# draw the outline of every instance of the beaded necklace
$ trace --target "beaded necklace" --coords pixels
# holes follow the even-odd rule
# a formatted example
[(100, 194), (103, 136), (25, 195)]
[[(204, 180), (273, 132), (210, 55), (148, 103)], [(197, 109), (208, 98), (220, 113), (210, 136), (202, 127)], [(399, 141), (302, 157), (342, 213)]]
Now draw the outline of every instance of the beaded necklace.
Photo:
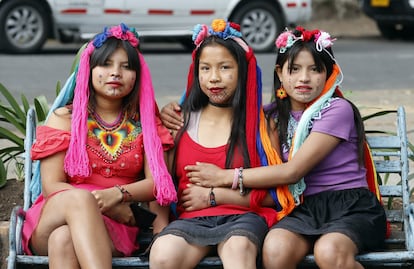
[[(292, 111), (289, 113), (289, 117), (287, 129), (287, 137), (286, 141), (287, 142), (282, 145), (282, 150), (284, 154), (284, 155), (289, 153), (290, 149), (292, 145), (292, 141), (298, 125), (298, 123), (303, 113), (302, 111)], [(278, 120), (276, 115), (275, 120), (276, 125), (278, 121)], [(287, 157), (287, 155), (286, 156), (283, 157)]]
[(100, 157), (105, 162), (110, 163), (113, 161), (117, 160), (120, 155), (125, 152), (131, 150), (131, 143), (141, 132), (140, 124), (134, 123), (130, 120), (128, 120), (128, 116), (126, 112), (121, 112), (113, 123), (107, 124), (97, 113), (90, 113), (90, 116), (88, 120), (88, 137), (100, 145), (98, 149), (87, 145), (89, 149)]
[(126, 114), (125, 112), (121, 110), (118, 115), (114, 122), (110, 123), (108, 123), (101, 118), (96, 112), (92, 112), (91, 115), (93, 119), (94, 119), (101, 129), (107, 131), (107, 132), (111, 132), (115, 130), (124, 122)]

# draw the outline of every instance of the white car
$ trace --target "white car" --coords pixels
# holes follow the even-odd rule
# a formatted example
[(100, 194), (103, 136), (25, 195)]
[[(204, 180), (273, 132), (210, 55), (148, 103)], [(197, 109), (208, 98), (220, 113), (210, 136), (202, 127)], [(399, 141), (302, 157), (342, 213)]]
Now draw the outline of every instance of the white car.
[(135, 27), (143, 38), (172, 38), (189, 47), (193, 26), (199, 23), (210, 24), (213, 19), (218, 18), (228, 19), (240, 24), (244, 36), (248, 43), (257, 51), (270, 51), (274, 46), (275, 37), (287, 26), (291, 26), (310, 20), (312, 11), (311, 6), (311, 0), (145, 0), (0, 0), (0, 48), (12, 53), (31, 53), (40, 50), (49, 37), (63, 43), (76, 42), (90, 38), (96, 33), (101, 32), (104, 26), (115, 25), (123, 22), (130, 26)]

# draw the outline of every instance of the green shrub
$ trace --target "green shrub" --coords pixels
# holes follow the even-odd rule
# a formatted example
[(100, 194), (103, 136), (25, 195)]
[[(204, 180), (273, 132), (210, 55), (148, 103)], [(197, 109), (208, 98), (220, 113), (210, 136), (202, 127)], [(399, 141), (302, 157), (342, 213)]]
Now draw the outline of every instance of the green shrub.
[[(8, 89), (6, 89), (0, 82), (0, 94), (5, 98), (0, 98), (0, 140), (4, 140), (7, 141), (6, 146), (0, 149), (0, 187), (5, 185), (7, 181), (7, 174), (10, 163), (14, 160), (15, 164), (14, 167), (19, 180), (23, 179), (22, 178), (21, 160), (18, 158), (24, 151), (24, 141), (26, 126), (27, 112), (30, 106), (26, 97), (22, 93), (20, 105), (18, 102), (13, 96)], [(34, 99), (34, 104), (38, 120), (41, 122), (45, 120), (49, 107), (47, 100), (45, 96), (39, 96)], [(59, 82), (57, 86), (60, 88)]]
[[(24, 151), (24, 141), (26, 126), (27, 112), (31, 106), (26, 98), (22, 93), (20, 105), (10, 92), (0, 82), (0, 93), (5, 99), (0, 98), (0, 140), (5, 140), (8, 142), (6, 147), (0, 149), (0, 188), (4, 186), (7, 182), (8, 165), (14, 160), (15, 175), (16, 174), (18, 180), (22, 180), (24, 177), (24, 172), (22, 160), (18, 158)], [(34, 98), (33, 103), (35, 110), (38, 123), (44, 122), (49, 111), (49, 105), (46, 97), (42, 95)], [(78, 51), (73, 61), (70, 73), (73, 73), (79, 61), (81, 53), (86, 46), (86, 42)], [(57, 82), (56, 89), (56, 96), (58, 95), (61, 88), (60, 82)]]

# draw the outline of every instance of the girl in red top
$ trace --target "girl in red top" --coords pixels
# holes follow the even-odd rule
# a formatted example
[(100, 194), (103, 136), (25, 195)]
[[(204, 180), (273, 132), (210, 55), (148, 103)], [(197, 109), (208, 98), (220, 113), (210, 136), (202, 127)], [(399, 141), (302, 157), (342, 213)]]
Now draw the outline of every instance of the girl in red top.
[[(193, 53), (193, 62), (190, 67), (186, 96), (182, 109), (185, 124), (176, 135), (176, 143), (174, 159), (172, 167), (178, 186), (178, 201), (177, 209), (179, 218), (168, 225), (156, 238), (150, 252), (150, 268), (194, 268), (215, 246), (225, 268), (256, 268), (256, 258), (261, 248), (269, 223), (276, 219), (276, 211), (272, 209), (253, 209), (249, 207), (232, 204), (217, 205), (213, 187), (209, 191), (209, 195), (205, 202), (206, 208), (194, 210), (182, 203), (187, 193), (192, 187), (184, 167), (199, 162), (211, 162), (222, 168), (253, 167), (262, 165), (258, 152), (257, 142), (264, 134), (259, 131), (259, 126), (266, 126), (261, 105), (261, 76), (252, 50), (241, 37), (239, 25), (221, 20), (214, 20), (211, 27), (200, 25), (195, 26), (193, 38), (196, 47)], [(234, 180), (235, 188), (242, 185), (239, 173), (235, 173)], [(233, 191), (237, 195), (245, 195), (245, 190), (239, 192)]]

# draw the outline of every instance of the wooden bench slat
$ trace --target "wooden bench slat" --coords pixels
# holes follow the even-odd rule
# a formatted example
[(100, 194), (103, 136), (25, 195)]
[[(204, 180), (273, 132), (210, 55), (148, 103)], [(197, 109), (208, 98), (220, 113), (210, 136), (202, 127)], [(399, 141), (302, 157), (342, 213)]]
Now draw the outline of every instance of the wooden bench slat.
[(391, 233), (390, 237), (385, 239), (385, 245), (384, 249), (389, 249), (391, 248), (397, 250), (395, 249), (399, 249), (404, 248), (405, 244), (405, 232), (400, 230), (392, 230)]
[(124, 257), (120, 258), (113, 258), (112, 261), (112, 265), (115, 266), (131, 266), (131, 264), (135, 264), (137, 266), (143, 266), (148, 267), (149, 265), (149, 261), (148, 257)]
[(376, 169), (378, 173), (400, 173), (401, 171), (401, 161), (397, 160), (386, 160), (388, 161), (380, 160), (374, 160), (374, 162)]
[(401, 141), (400, 137), (396, 136), (367, 136), (367, 141), (371, 149), (382, 149), (386, 148), (388, 149), (392, 148), (399, 149), (401, 146)]
[[(404, 261), (409, 261), (413, 259), (414, 255), (414, 251), (384, 251), (382, 252), (372, 252), (359, 255), (356, 256), (356, 260), (368, 265), (369, 264), (379, 264), (383, 265), (387, 263), (388, 264), (408, 264)], [(305, 265), (314, 264), (315, 260), (313, 255), (307, 255), (301, 264)]]
[(390, 210), (386, 210), (386, 212), (387, 218), (390, 223), (402, 223), (404, 219), (403, 218), (403, 214), (402, 210), (392, 209), (388, 209)]
[(402, 187), (399, 185), (395, 186), (387, 185), (381, 185), (380, 187), (379, 185), (380, 192), (383, 197), (401, 197), (402, 195)]

